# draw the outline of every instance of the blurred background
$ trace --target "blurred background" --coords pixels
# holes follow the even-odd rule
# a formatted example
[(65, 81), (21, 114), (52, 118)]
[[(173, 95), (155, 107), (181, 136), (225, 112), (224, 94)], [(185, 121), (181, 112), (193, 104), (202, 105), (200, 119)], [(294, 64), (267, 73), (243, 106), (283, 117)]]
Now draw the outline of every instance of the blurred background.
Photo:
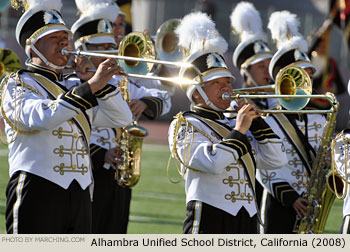
[[(115, 1), (127, 15), (126, 21), (128, 24), (129, 31), (141, 31), (145, 29), (149, 30), (151, 35), (155, 35), (158, 28), (162, 23), (171, 18), (181, 18), (185, 15), (193, 11), (198, 10), (210, 14), (216, 25), (219, 31), (229, 43), (229, 50), (225, 55), (228, 65), (237, 78), (234, 88), (241, 86), (242, 81), (237, 70), (232, 66), (232, 55), (233, 51), (239, 42), (238, 37), (232, 33), (229, 17), (234, 7), (239, 1), (232, 0), (122, 0)], [(337, 0), (251, 0), (260, 13), (262, 18), (265, 31), (270, 38), (267, 28), (268, 18), (272, 12), (282, 10), (287, 10), (298, 15), (301, 23), (299, 30), (309, 41), (311, 46), (316, 36), (316, 32), (330, 15), (331, 10)], [(347, 91), (347, 84), (350, 76), (349, 43), (348, 39), (345, 34), (349, 34), (349, 22), (345, 23), (349, 18), (349, 6), (344, 6), (346, 7), (340, 15), (345, 13), (345, 21), (334, 26), (331, 30), (327, 57), (333, 58), (338, 67), (341, 83), (336, 85), (343, 85), (344, 91), (337, 94), (338, 99), (340, 103), (340, 110), (337, 120), (337, 130), (345, 128), (349, 120), (349, 112), (350, 107), (349, 96)], [(8, 48), (17, 53), (23, 64), (26, 58), (24, 52), (18, 45), (15, 39), (15, 28), (18, 20), (22, 13), (14, 10), (10, 7), (10, 0), (1, 0), (0, 9), (0, 48)], [(162, 121), (170, 121), (177, 112), (188, 109), (188, 101), (181, 89), (177, 86), (173, 98), (173, 106), (171, 112), (159, 119)], [(77, 9), (73, 0), (62, 0), (63, 4), (62, 13), (65, 21), (69, 27), (77, 20)], [(273, 42), (269, 38), (268, 42), (271, 48), (275, 49)], [(338, 2), (350, 5), (348, 0), (342, 0)]]

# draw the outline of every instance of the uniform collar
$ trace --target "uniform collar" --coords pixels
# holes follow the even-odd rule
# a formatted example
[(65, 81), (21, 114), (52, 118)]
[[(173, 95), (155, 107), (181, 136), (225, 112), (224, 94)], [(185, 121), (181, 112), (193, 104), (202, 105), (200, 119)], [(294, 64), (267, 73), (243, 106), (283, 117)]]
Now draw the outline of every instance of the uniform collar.
[(192, 106), (191, 109), (194, 113), (202, 117), (207, 118), (213, 120), (217, 119), (218, 120), (223, 120), (225, 117), (223, 113), (223, 112), (216, 111), (210, 108), (205, 108), (196, 106)]
[(62, 73), (58, 74), (54, 71), (49, 69), (42, 66), (37, 65), (33, 63), (27, 63), (27, 70), (31, 71), (32, 72), (37, 73), (46, 77), (52, 81), (62, 81), (63, 79), (63, 75)]

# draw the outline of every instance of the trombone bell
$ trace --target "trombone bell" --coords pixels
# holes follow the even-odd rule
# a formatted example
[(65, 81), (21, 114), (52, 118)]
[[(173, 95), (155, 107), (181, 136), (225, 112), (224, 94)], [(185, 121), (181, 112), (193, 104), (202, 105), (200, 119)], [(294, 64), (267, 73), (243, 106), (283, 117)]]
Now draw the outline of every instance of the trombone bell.
[[(124, 50), (124, 55), (140, 58), (141, 54), (139, 48), (133, 43), (131, 43), (127, 45)], [(137, 66), (139, 62), (135, 61), (133, 61), (125, 60), (125, 64), (131, 67), (133, 67)]]
[(183, 57), (183, 55), (178, 45), (178, 40), (179, 40), (176, 34), (175, 35), (175, 31), (177, 27), (180, 23), (180, 19), (172, 19), (168, 20), (161, 25), (158, 29), (156, 34), (155, 43), (155, 47), (157, 55), (160, 60), (173, 61), (173, 62), (182, 61)]
[(280, 70), (276, 77), (275, 93), (278, 95), (289, 95), (289, 98), (279, 98), (278, 100), (280, 104), (285, 108), (289, 110), (299, 110), (305, 107), (311, 99), (307, 97), (303, 98), (294, 98), (295, 95), (303, 95), (307, 96), (312, 94), (312, 83), (310, 78), (306, 71), (299, 67), (291, 65), (285, 67)]
[[(306, 71), (299, 67), (294, 65), (288, 65), (280, 70), (276, 77), (275, 85), (271, 85), (234, 89), (233, 92), (237, 94), (255, 93), (259, 90), (274, 89), (275, 96), (264, 93), (264, 95), (247, 95), (243, 98), (262, 98), (260, 99), (269, 98), (277, 98), (279, 103), (283, 107), (288, 110), (296, 111), (300, 110), (306, 106), (311, 98), (315, 98), (311, 96), (312, 92), (312, 83), (310, 78)], [(223, 99), (230, 99), (231, 96), (223, 95)]]
[(176, 47), (177, 48), (175, 43), (172, 42), (177, 40), (177, 39), (176, 35), (173, 33), (167, 33), (163, 38), (161, 42), (162, 42), (161, 44), (164, 52), (167, 53), (172, 53), (176, 51)]
[[(152, 41), (148, 36), (141, 32), (132, 32), (125, 37), (121, 42), (119, 47), (118, 54), (120, 56), (124, 56), (145, 59), (151, 60), (155, 60), (155, 49)], [(150, 72), (154, 64), (150, 62), (145, 62), (125, 60), (121, 60), (119, 61), (121, 68), (122, 66), (126, 73), (137, 74), (145, 75)]]

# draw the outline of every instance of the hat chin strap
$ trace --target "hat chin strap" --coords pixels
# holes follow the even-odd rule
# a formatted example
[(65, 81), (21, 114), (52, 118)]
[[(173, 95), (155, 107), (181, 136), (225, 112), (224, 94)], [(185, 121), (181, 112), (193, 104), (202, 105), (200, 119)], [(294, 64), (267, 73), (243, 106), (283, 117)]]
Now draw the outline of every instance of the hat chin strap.
[(216, 111), (226, 111), (217, 107), (211, 102), (206, 94), (202, 88), (203, 87), (198, 86), (198, 87), (195, 88), (197, 89), (199, 93), (202, 97), (207, 105)]
[(258, 86), (256, 82), (249, 73), (246, 68), (245, 68), (241, 70), (241, 74), (243, 77), (244, 73), (251, 81), (252, 83), (255, 87), (259, 87)]
[(38, 56), (46, 65), (51, 67), (55, 69), (59, 69), (60, 70), (65, 68), (67, 66), (58, 66), (48, 61), (44, 56), (45, 55), (42, 55), (36, 47), (32, 44), (30, 47)]

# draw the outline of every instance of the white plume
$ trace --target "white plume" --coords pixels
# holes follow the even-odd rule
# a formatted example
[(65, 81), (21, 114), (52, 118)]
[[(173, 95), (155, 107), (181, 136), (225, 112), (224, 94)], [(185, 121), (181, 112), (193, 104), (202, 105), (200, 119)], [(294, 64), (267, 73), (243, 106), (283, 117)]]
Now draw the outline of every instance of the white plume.
[(118, 16), (119, 12), (119, 8), (116, 4), (112, 4), (112, 0), (75, 0), (77, 8), (80, 13), (80, 16), (88, 16), (91, 20), (98, 19), (107, 19), (112, 22), (114, 22)]
[(231, 24), (232, 28), (240, 35), (241, 42), (254, 38), (258, 40), (266, 41), (266, 36), (263, 31), (262, 26), (262, 21), (259, 12), (255, 8), (252, 3), (246, 2), (241, 2), (236, 5), (230, 16)]
[(286, 47), (293, 47), (298, 48), (305, 53), (308, 49), (308, 43), (298, 31), (298, 27), (300, 26), (300, 22), (295, 14), (293, 14), (288, 11), (278, 11), (280, 12), (275, 12), (271, 14), (269, 21), (268, 27), (270, 30), (272, 35), (272, 39), (276, 41), (277, 47), (279, 49)]
[(228, 45), (224, 38), (220, 35), (216, 28), (214, 23), (208, 15), (204, 13), (198, 12), (187, 14), (184, 18), (183, 18), (175, 31), (179, 39), (179, 45), (184, 49), (186, 54), (192, 54), (196, 52), (201, 51), (204, 53), (209, 52), (215, 52), (223, 54), (227, 51)]
[(55, 10), (60, 11), (62, 7), (62, 1), (60, 0), (21, 0), (21, 2), (29, 4), (28, 5), (29, 9), (36, 10)]

